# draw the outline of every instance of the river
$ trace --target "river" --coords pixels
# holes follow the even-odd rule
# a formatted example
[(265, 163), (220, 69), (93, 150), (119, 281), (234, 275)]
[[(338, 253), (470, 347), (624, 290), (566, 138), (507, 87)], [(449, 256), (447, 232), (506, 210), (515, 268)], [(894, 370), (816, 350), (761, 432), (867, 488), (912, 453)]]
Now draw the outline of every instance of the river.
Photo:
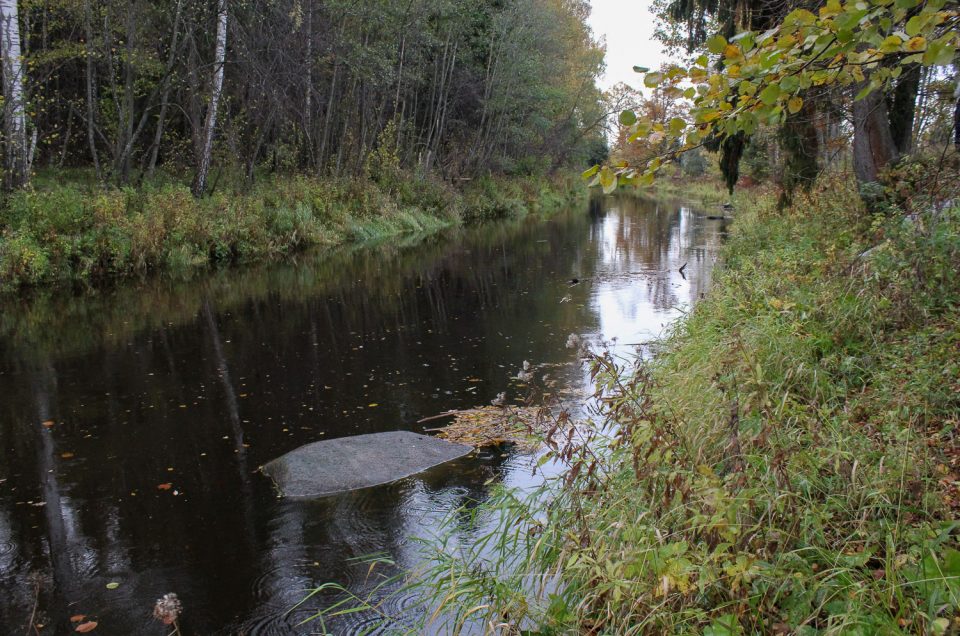
[[(76, 615), (99, 624), (95, 633), (165, 635), (171, 630), (150, 617), (155, 599), (174, 591), (184, 604), (183, 634), (318, 634), (318, 626), (295, 627), (322, 599), (288, 614), (308, 589), (330, 580), (360, 591), (368, 582), (368, 567), (354, 559), (376, 553), (388, 554), (401, 568), (413, 565), (420, 554), (412, 537), (429, 535), (446, 512), (469, 501), (485, 499), (491, 481), (522, 486), (532, 481), (529, 455), (508, 448), (487, 451), (390, 485), (313, 501), (279, 500), (257, 466), (301, 445), (323, 439), (389, 430), (424, 430), (416, 421), (447, 410), (487, 404), (502, 390), (512, 402), (524, 395), (513, 379), (525, 359), (573, 390), (585, 388), (586, 376), (564, 343), (572, 332), (590, 341), (615, 338), (625, 348), (659, 335), (705, 291), (725, 226), (692, 206), (610, 196), (544, 219), (531, 217), (293, 257), (281, 263), (222, 269), (185, 279), (165, 276), (93, 290), (44, 289), (26, 298), (0, 298), (0, 622), (5, 633), (25, 634), (32, 614), (44, 635), (73, 633)], [(411, 599), (395, 597), (383, 609), (401, 617)], [(368, 616), (348, 619), (335, 633), (360, 631)]]

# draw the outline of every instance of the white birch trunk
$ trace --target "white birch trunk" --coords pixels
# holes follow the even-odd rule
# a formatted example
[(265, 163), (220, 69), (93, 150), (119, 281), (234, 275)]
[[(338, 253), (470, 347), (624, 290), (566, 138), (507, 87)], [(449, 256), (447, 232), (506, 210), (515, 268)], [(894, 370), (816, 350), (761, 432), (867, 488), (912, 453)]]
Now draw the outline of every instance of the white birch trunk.
[(4, 109), (4, 128), (6, 151), (5, 185), (9, 188), (16, 188), (25, 185), (28, 179), (28, 157), (22, 57), (19, 29), (17, 0), (0, 0), (0, 55), (2, 62)]
[(192, 188), (194, 196), (199, 197), (203, 196), (207, 186), (207, 177), (210, 167), (214, 135), (216, 126), (218, 105), (222, 91), (225, 61), (228, 13), (227, 0), (218, 0), (216, 40), (214, 70), (210, 101), (207, 111), (204, 125), (202, 145), (197, 174)]

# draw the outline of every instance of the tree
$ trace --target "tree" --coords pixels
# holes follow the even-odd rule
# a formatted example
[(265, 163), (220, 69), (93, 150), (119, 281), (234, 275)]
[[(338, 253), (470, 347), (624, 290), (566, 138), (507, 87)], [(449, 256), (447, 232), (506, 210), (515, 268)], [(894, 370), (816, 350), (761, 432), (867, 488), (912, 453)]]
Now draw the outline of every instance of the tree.
[(28, 182), (29, 174), (24, 83), (17, 0), (0, 0), (0, 56), (2, 63), (4, 107), (5, 163), (4, 186), (9, 189), (20, 188)]
[[(865, 0), (843, 4), (836, 0), (830, 0), (816, 14), (801, 8), (789, 13), (778, 26), (761, 33), (746, 30), (728, 39), (719, 34), (706, 41), (707, 51), (688, 67), (674, 66), (664, 72), (644, 72), (644, 82), (648, 87), (671, 86), (679, 88), (685, 83), (693, 83), (682, 92), (692, 103), (689, 117), (664, 126), (637, 118), (631, 136), (637, 139), (658, 133), (676, 142), (678, 149), (653, 158), (644, 165), (594, 171), (595, 181), (611, 191), (619, 183), (650, 183), (661, 165), (676, 158), (679, 153), (701, 146), (711, 135), (726, 140), (755, 131), (760, 124), (781, 124), (789, 115), (800, 113), (811, 90), (839, 86), (856, 90), (854, 101), (862, 166), (856, 171), (860, 180), (875, 178), (877, 171), (898, 156), (884, 108), (883, 92), (893, 87), (900, 76), (914, 66), (946, 66), (953, 62), (960, 40), (958, 11), (947, 7), (946, 0), (933, 0), (920, 5), (918, 0)], [(723, 69), (711, 71), (711, 62), (723, 61)], [(873, 120), (883, 118), (882, 125)]]
[(493, 172), (537, 172), (581, 162), (598, 149), (605, 117), (594, 81), (603, 63), (603, 53), (585, 22), (590, 5), (583, 0), (369, 0), (274, 0), (263, 2), (165, 0), (20, 0), (24, 69), (29, 68), (30, 128), (42, 132), (36, 164), (52, 166), (92, 167), (99, 181), (128, 186), (161, 171), (177, 176), (190, 168), (194, 191), (207, 193), (216, 147), (225, 147), (223, 171), (239, 187), (249, 186), (261, 171), (355, 176), (369, 173), (370, 159), (384, 143), (394, 150), (401, 169), (458, 181)]
[(216, 41), (214, 57), (214, 68), (209, 100), (202, 135), (202, 144), (200, 151), (196, 176), (192, 188), (193, 196), (202, 197), (206, 190), (208, 173), (210, 168), (214, 136), (217, 120), (218, 107), (223, 89), (224, 69), (226, 58), (226, 42), (228, 22), (228, 9), (227, 0), (217, 0), (217, 18)]

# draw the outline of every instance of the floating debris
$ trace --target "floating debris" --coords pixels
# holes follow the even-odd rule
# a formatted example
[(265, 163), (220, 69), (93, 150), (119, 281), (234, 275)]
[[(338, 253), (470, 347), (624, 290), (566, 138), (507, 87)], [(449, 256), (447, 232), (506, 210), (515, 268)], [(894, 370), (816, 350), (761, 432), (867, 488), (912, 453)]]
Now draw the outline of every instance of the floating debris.
[(543, 428), (544, 419), (541, 415), (540, 409), (535, 407), (512, 407), (484, 406), (471, 409), (448, 412), (441, 415), (452, 417), (453, 421), (449, 426), (430, 430), (437, 433), (437, 436), (448, 441), (478, 447), (492, 446), (507, 443), (515, 444), (524, 450), (534, 450), (541, 445), (534, 432)]

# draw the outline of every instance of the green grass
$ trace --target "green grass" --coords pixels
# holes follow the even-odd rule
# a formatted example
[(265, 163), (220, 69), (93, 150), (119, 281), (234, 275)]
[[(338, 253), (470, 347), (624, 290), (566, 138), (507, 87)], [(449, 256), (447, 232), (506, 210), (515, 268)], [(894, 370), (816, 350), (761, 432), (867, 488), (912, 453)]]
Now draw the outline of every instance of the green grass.
[(584, 634), (946, 634), (960, 630), (960, 565), (957, 430), (960, 414), (960, 207), (908, 219), (896, 206), (870, 216), (849, 187), (837, 179), (780, 213), (772, 197), (742, 202), (711, 292), (673, 331), (652, 361), (594, 352), (590, 362), (604, 409), (588, 446), (566, 445), (562, 427), (552, 453), (568, 464), (564, 477), (527, 496), (502, 489), (488, 505), (452, 516), (462, 526), (466, 515), (484, 529), (474, 550), (438, 541), (427, 545), (431, 563), (410, 581), (451, 634), (463, 626), (504, 625), (499, 633)]
[(657, 181), (652, 186), (639, 190), (657, 198), (674, 199), (681, 199), (698, 203), (705, 206), (718, 206), (730, 202), (732, 197), (718, 178), (705, 176), (700, 178), (694, 179), (679, 174), (669, 178), (663, 178)]
[(134, 275), (154, 271), (184, 270), (219, 262), (244, 262), (279, 256), (308, 246), (322, 246), (415, 232), (429, 232), (452, 225), (555, 208), (571, 201), (582, 188), (573, 178), (483, 178), (456, 189), (445, 183), (398, 172), (372, 179), (277, 177), (246, 190), (222, 188), (201, 200), (193, 199), (186, 185), (166, 179), (137, 188), (101, 188), (74, 172), (40, 177), (33, 188), (8, 195), (0, 208), (0, 291), (51, 282)]

